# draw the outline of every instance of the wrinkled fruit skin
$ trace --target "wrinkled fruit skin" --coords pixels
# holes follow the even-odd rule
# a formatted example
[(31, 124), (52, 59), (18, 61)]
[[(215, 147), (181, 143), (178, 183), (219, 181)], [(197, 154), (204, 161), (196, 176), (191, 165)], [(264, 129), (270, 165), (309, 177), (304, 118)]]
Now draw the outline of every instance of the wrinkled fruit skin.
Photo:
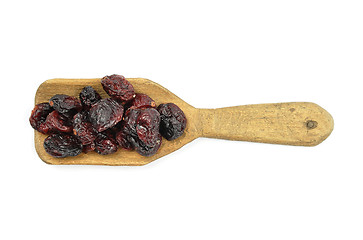
[(45, 139), (44, 144), (45, 151), (49, 154), (54, 157), (61, 158), (72, 156), (76, 156), (80, 154), (82, 151), (82, 145), (80, 141), (75, 136), (67, 134), (61, 133), (56, 133), (58, 134), (53, 134), (49, 136)]
[(186, 125), (187, 121), (186, 117), (184, 113), (178, 106), (173, 103), (166, 103), (168, 104), (163, 104), (159, 105), (157, 109), (159, 112), (161, 117), (160, 128), (160, 132), (163, 137), (170, 141), (175, 139), (181, 136), (184, 132)]
[(138, 146), (135, 148), (138, 153), (143, 156), (147, 156), (145, 157), (151, 156), (155, 154), (157, 154), (156, 153), (160, 147), (162, 142), (162, 137), (160, 133), (158, 133), (155, 137), (153, 145), (148, 145), (141, 141), (138, 142)]
[(101, 100), (101, 96), (99, 94), (94, 88), (90, 86), (85, 86), (87, 87), (84, 87), (79, 95), (80, 100), (83, 107), (83, 109), (87, 110), (91, 108), (91, 106)]
[(108, 95), (115, 99), (125, 102), (125, 101), (129, 101), (133, 98), (135, 97), (135, 92), (133, 86), (126, 80), (124, 76), (113, 74), (115, 75), (106, 76), (101, 79), (101, 83), (104, 89)]
[(151, 156), (155, 154), (160, 147), (162, 140), (161, 134), (159, 132), (160, 119), (160, 115), (158, 111), (152, 108), (148, 108), (146, 109), (142, 109), (136, 121), (136, 130), (139, 140), (136, 145), (135, 148), (138, 153), (144, 156)]
[(49, 103), (54, 109), (60, 113), (68, 116), (72, 115), (72, 116), (77, 112), (81, 110), (82, 106), (80, 100), (79, 101), (76, 97), (72, 97), (67, 95), (61, 94), (57, 94), (51, 98)]
[(45, 121), (40, 127), (41, 131), (46, 134), (51, 133), (61, 132), (68, 133), (72, 132), (72, 127), (70, 121), (63, 115), (54, 110), (48, 115)]
[(127, 111), (121, 131), (116, 134), (116, 138), (118, 143), (123, 147), (127, 149), (135, 149), (140, 154), (144, 156), (150, 156), (154, 155), (161, 146), (162, 138), (159, 132), (160, 118), (160, 114), (154, 108), (140, 109), (132, 109), (132, 108)]
[(31, 115), (29, 119), (31, 126), (36, 130), (42, 133), (44, 133), (42, 129), (40, 129), (40, 127), (45, 121), (47, 117), (53, 110), (49, 103), (40, 103), (35, 106), (31, 113)]
[(135, 149), (134, 139), (137, 139), (136, 126), (136, 122), (137, 118), (140, 113), (141, 110), (137, 109), (128, 109), (125, 114), (124, 122), (123, 120), (121, 123), (121, 129), (116, 135), (116, 139), (119, 145), (124, 148), (128, 150), (131, 150)]
[(116, 125), (117, 123), (121, 121), (123, 114), (123, 106), (114, 100), (109, 98), (105, 99), (103, 99), (93, 105), (89, 112), (89, 117), (90, 121), (94, 127), (98, 132), (101, 132)]
[(81, 150), (85, 153), (87, 153), (95, 150), (95, 144), (93, 141), (91, 144), (87, 145), (83, 145), (83, 150)]
[(31, 126), (36, 130), (44, 134), (51, 134), (44, 141), (45, 151), (52, 156), (59, 158), (76, 156), (82, 152), (86, 153), (94, 151), (102, 155), (112, 154), (120, 148), (128, 150), (134, 150), (142, 156), (153, 156), (161, 146), (163, 137), (170, 141), (179, 137), (184, 133), (187, 122), (186, 116), (178, 106), (172, 103), (162, 104), (156, 108), (156, 102), (146, 94), (140, 93), (135, 93), (133, 86), (121, 75), (110, 75), (100, 79), (103, 88), (110, 97), (105, 99), (91, 86), (85, 86), (79, 94), (79, 99), (68, 95), (60, 94), (54, 95), (48, 103), (42, 103), (35, 106), (29, 119)]
[(92, 124), (88, 121), (86, 112), (80, 112), (75, 115), (73, 119), (73, 134), (78, 137), (78, 138), (84, 146), (87, 145), (91, 145), (85, 148), (85, 150), (94, 149), (93, 144), (94, 140), (96, 139), (97, 133)]
[(122, 131), (118, 131), (120, 132), (117, 132), (116, 136), (116, 140), (117, 142), (120, 146), (121, 147), (127, 150), (133, 150), (134, 148), (130, 141), (128, 140), (126, 132)]
[(106, 132), (99, 133), (95, 141), (95, 150), (98, 154), (105, 155), (111, 154), (116, 152), (118, 148), (116, 140), (113, 137), (111, 132), (105, 131)]
[(159, 131), (160, 119), (160, 114), (156, 110), (152, 108), (147, 108), (149, 109), (145, 109), (141, 110), (139, 115), (136, 121), (136, 131), (139, 139), (147, 145), (153, 145), (156, 143), (153, 141), (158, 140)]
[(134, 139), (137, 138), (136, 127), (136, 120), (140, 112), (140, 110), (136, 109), (128, 109), (125, 114), (125, 117), (123, 122), (121, 122), (121, 130), (116, 135), (116, 139), (120, 146), (124, 148), (129, 150), (133, 150), (135, 148), (134, 143)]
[(155, 101), (148, 96), (149, 95), (138, 93), (136, 93), (136, 95), (134, 99), (132, 99), (129, 105), (129, 107), (132, 107), (137, 109), (140, 108), (152, 108), (156, 107), (156, 105)]

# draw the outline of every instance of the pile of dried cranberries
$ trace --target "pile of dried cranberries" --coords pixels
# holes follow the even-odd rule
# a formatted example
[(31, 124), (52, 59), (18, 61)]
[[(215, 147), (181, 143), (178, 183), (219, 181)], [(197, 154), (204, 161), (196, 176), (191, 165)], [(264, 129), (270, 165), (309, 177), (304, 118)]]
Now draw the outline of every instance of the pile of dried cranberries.
[(34, 108), (29, 119), (32, 127), (43, 134), (51, 134), (44, 140), (44, 147), (47, 153), (55, 157), (77, 156), (82, 152), (86, 153), (94, 150), (98, 153), (104, 155), (116, 152), (120, 147), (129, 150), (135, 150), (143, 156), (151, 156), (157, 152), (162, 142), (162, 137), (170, 141), (179, 137), (183, 134), (187, 121), (184, 113), (178, 106), (172, 103), (160, 104), (157, 108), (155, 101), (145, 94), (135, 92), (133, 87), (122, 75), (110, 75), (100, 79), (103, 88), (110, 98), (102, 99), (98, 92), (90, 86), (84, 87), (78, 98), (62, 94), (58, 94), (52, 97), (49, 102), (37, 104)]

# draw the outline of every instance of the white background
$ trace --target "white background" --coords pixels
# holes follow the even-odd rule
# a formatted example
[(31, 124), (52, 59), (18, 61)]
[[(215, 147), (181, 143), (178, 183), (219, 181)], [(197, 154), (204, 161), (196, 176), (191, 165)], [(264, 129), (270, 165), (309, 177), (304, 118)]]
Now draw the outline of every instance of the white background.
[[(0, 239), (210, 239), (363, 239), (363, 226), (362, 88), (363, 70), (363, 1), (306, 0), (302, 1), (129, 1), (35, 1), (0, 1), (0, 11), (1, 137), (0, 184)], [(174, 153), (143, 167), (71, 166), (54, 166), (43, 163), (34, 151), (33, 132), (28, 121), (37, 87), (45, 80), (53, 78), (94, 78), (115, 73), (129, 77), (146, 77), (164, 86), (195, 107), (212, 108), (257, 103), (308, 101), (317, 103), (334, 115), (335, 129), (330, 137), (318, 147), (297, 147), (207, 139), (198, 139)]]

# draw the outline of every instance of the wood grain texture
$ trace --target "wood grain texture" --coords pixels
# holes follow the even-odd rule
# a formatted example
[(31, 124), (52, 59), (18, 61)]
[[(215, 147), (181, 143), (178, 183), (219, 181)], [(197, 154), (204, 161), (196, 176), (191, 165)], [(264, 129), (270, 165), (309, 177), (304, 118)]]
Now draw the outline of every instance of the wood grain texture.
[[(288, 103), (266, 104), (249, 105), (215, 109), (197, 109), (182, 100), (162, 86), (147, 79), (141, 78), (128, 78), (136, 92), (145, 93), (155, 100), (156, 104), (172, 102), (178, 105), (184, 112), (188, 120), (186, 129), (184, 134), (176, 140), (168, 141), (164, 139), (159, 151), (151, 157), (144, 157), (133, 151), (119, 150), (113, 154), (105, 156), (92, 152), (74, 157), (60, 158), (55, 158), (46, 153), (43, 146), (45, 135), (35, 131), (35, 145), (37, 153), (42, 160), (49, 164), (121, 165), (134, 166), (144, 165), (170, 153), (199, 137), (219, 138), (225, 139), (291, 145), (314, 146), (325, 140), (333, 130), (333, 120), (329, 113), (314, 103)], [(35, 98), (35, 104), (48, 101), (54, 94), (65, 94), (77, 97), (84, 86), (91, 86), (97, 90), (103, 98), (108, 97), (100, 83), (100, 78), (94, 79), (53, 79), (45, 81), (39, 86)]]
[(328, 112), (314, 103), (302, 102), (297, 103), (289, 103), (267, 104), (249, 105), (215, 109), (200, 109), (202, 124), (202, 136), (205, 137), (256, 142), (290, 145), (309, 146), (314, 146), (319, 144), (329, 136), (333, 129), (333, 119)]

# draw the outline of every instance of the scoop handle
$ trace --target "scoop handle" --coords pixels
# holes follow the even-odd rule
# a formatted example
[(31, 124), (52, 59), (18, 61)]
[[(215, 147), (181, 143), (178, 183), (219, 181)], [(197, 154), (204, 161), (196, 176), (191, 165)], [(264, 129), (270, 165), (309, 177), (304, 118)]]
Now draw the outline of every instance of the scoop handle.
[(279, 144), (287, 145), (314, 146), (319, 144), (327, 138), (333, 130), (334, 124), (332, 116), (325, 110), (316, 104), (307, 102), (292, 102), (290, 103), (262, 104), (230, 107), (214, 109), (199, 109), (200, 125), (200, 133), (201, 137), (215, 138), (233, 140)]

